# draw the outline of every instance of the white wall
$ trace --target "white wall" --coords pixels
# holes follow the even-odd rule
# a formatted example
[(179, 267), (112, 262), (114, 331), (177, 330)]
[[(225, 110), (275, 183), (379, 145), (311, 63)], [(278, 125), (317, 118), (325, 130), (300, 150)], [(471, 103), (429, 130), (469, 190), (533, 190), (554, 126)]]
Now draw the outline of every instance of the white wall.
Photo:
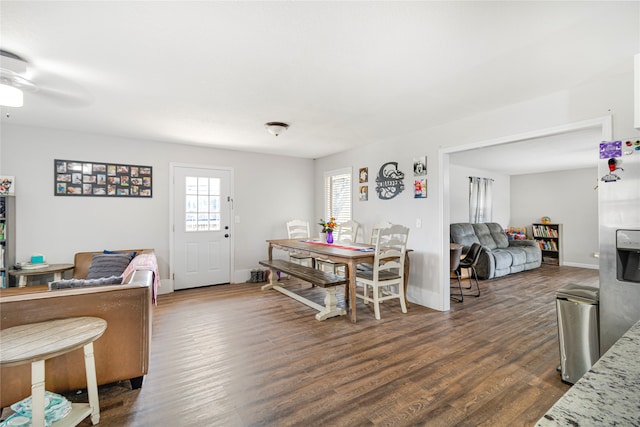
[[(313, 221), (313, 160), (284, 157), (129, 139), (107, 136), (75, 133), (5, 124), (1, 130), (2, 141), (0, 163), (1, 174), (16, 176), (16, 261), (26, 260), (33, 252), (44, 253), (51, 264), (73, 262), (74, 252), (108, 249), (154, 248), (158, 257), (161, 279), (167, 279), (169, 274), (169, 232), (170, 228), (169, 162), (231, 167), (234, 171), (234, 214), (240, 217), (240, 224), (231, 224), (235, 262), (232, 274), (233, 282), (247, 281), (251, 268), (258, 268), (258, 261), (267, 257), (267, 238), (286, 238), (285, 222), (293, 217)], [(54, 159), (148, 165), (153, 167), (153, 197), (149, 199), (127, 198), (71, 197), (54, 196)]]
[[(640, 134), (633, 127), (633, 72), (626, 72), (619, 75), (581, 83), (571, 88), (539, 98), (464, 118), (412, 134), (399, 134), (396, 138), (317, 160), (315, 177), (316, 187), (315, 211), (318, 216), (322, 213), (322, 171), (351, 166), (357, 171), (360, 167), (369, 167), (370, 177), (374, 179), (380, 165), (388, 161), (398, 161), (401, 170), (410, 175), (413, 157), (428, 155), (428, 175), (429, 195), (427, 200), (413, 200), (410, 188), (411, 182), (408, 178), (404, 183), (410, 187), (397, 198), (387, 201), (378, 200), (370, 187), (370, 201), (354, 203), (354, 218), (368, 226), (380, 220), (386, 220), (411, 226), (409, 245), (412, 249), (408, 297), (413, 302), (440, 310), (448, 310), (450, 305), (448, 282), (448, 240), (449, 208), (449, 196), (442, 193), (449, 189), (449, 155), (444, 150), (451, 147), (480, 145), (486, 141), (598, 118), (611, 114), (613, 119), (614, 138)], [(416, 228), (416, 219), (422, 219), (422, 228)], [(509, 222), (514, 223), (514, 217)]]
[(513, 225), (527, 226), (530, 232), (532, 222), (539, 222), (542, 216), (549, 216), (552, 222), (564, 224), (562, 240), (564, 265), (592, 268), (598, 268), (598, 260), (593, 255), (599, 251), (598, 194), (594, 188), (598, 185), (597, 166), (592, 168), (515, 176), (511, 176), (511, 212)]
[(500, 224), (504, 228), (508, 228), (510, 224), (510, 176), (480, 169), (471, 168), (454, 164), (450, 164), (449, 171), (450, 182), (449, 189), (450, 223), (464, 223), (469, 222), (469, 177), (472, 176), (494, 179), (492, 190), (493, 200), (492, 221)]

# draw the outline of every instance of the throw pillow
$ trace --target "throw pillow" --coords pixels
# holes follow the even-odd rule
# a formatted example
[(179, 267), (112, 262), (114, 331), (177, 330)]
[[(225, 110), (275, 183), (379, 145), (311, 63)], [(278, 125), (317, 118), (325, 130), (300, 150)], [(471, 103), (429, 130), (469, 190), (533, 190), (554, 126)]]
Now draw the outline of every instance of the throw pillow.
[(49, 290), (63, 289), (84, 287), (93, 286), (100, 286), (116, 284), (121, 284), (123, 280), (123, 276), (113, 276), (97, 279), (70, 279), (54, 281), (48, 283)]
[(130, 262), (130, 254), (94, 254), (92, 257), (92, 261), (87, 275), (87, 279), (94, 279), (122, 275), (124, 271)]
[(131, 260), (137, 255), (137, 252), (134, 251), (130, 252), (123, 252), (108, 250), (103, 250), (103, 254), (127, 254), (129, 255)]

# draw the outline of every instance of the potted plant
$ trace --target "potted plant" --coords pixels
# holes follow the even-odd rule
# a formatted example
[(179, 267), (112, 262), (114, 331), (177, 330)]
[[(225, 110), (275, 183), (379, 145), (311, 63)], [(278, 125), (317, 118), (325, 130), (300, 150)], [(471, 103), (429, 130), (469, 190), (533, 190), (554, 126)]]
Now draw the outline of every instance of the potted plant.
[(337, 226), (335, 217), (331, 217), (329, 221), (325, 221), (322, 219), (320, 219), (319, 225), (323, 226), (322, 227), (322, 232), (327, 234), (326, 235), (326, 242), (330, 244), (333, 243), (333, 232), (334, 230)]

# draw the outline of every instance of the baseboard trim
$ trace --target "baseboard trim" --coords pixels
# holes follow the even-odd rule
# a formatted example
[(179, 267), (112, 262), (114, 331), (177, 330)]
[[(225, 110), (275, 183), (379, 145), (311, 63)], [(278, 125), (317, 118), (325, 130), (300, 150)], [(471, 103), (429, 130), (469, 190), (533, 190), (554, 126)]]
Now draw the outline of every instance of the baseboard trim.
[(572, 267), (585, 268), (599, 270), (599, 265), (588, 264), (569, 262), (563, 262), (562, 266), (568, 266)]

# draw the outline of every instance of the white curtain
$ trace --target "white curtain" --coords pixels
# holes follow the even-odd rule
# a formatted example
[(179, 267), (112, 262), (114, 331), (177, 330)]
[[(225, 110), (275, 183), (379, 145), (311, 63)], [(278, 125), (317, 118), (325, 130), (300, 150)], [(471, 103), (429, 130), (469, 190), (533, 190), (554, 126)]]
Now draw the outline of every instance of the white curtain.
[(492, 216), (492, 188), (493, 180), (488, 178), (473, 177), (469, 177), (469, 219), (470, 223), (478, 223), (491, 222)]

